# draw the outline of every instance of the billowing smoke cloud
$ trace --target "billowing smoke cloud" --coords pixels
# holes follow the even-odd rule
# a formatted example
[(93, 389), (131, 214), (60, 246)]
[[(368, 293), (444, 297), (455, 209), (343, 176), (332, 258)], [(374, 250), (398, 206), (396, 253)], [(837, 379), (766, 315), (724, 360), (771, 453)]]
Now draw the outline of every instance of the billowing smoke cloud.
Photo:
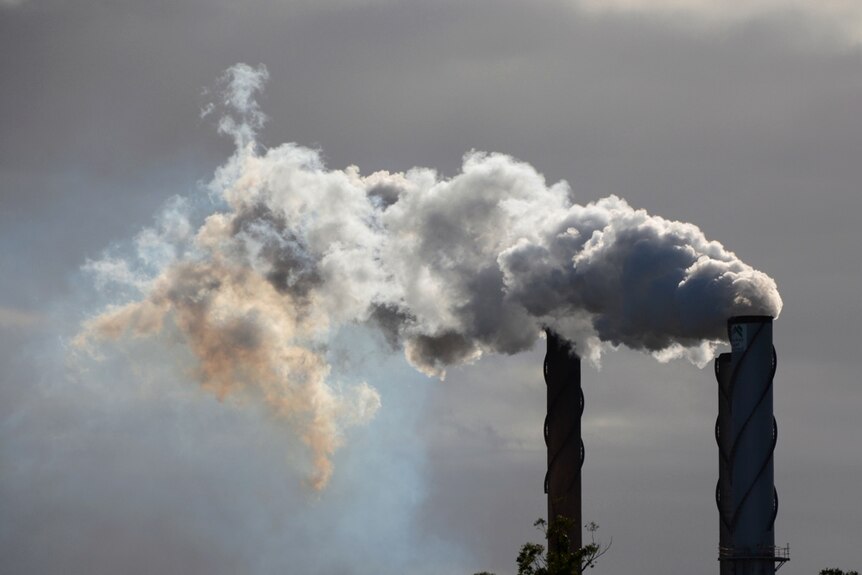
[(377, 325), (393, 348), (403, 348), (408, 361), (426, 374), (443, 377), (447, 366), (472, 361), (488, 353), (513, 354), (530, 348), (548, 327), (574, 341), (581, 356), (598, 360), (604, 347), (622, 345), (649, 352), (663, 360), (684, 355), (701, 364), (711, 357), (716, 341), (722, 338), (726, 317), (739, 314), (779, 314), (782, 304), (774, 280), (746, 264), (717, 242), (707, 240), (696, 226), (652, 216), (615, 196), (579, 206), (565, 181), (549, 185), (533, 167), (503, 154), (467, 153), (460, 173), (448, 179), (427, 168), (362, 176), (357, 168), (326, 169), (319, 152), (292, 143), (262, 150), (256, 136), (265, 119), (254, 98), (267, 79), (267, 69), (238, 64), (221, 79), (221, 102), (205, 111), (224, 110), (218, 129), (234, 138), (237, 150), (209, 184), (215, 209), (195, 225), (186, 201), (176, 200), (162, 216), (158, 227), (139, 234), (135, 260), (110, 258), (88, 264), (100, 282), (116, 282), (138, 290), (139, 296), (90, 320), (78, 340), (79, 347), (92, 346), (96, 339), (149, 336), (176, 329), (198, 362), (195, 374), (204, 387), (221, 397), (242, 389), (254, 391), (292, 423), (314, 456), (314, 486), (323, 487), (331, 474), (330, 457), (339, 444), (343, 428), (372, 418), (380, 399), (370, 386), (338, 387), (328, 381), (327, 343), (345, 324)]

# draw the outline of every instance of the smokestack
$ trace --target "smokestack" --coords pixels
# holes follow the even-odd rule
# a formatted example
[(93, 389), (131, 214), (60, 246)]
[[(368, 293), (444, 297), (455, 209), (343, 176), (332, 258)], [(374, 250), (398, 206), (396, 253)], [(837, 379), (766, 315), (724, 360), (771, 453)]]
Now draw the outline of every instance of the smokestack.
[(736, 316), (727, 321), (732, 352), (719, 355), (715, 362), (716, 375), (719, 386), (719, 412), (716, 424), (716, 437), (719, 449), (719, 479), (716, 491), (716, 500), (720, 517), (720, 534), (719, 557), (721, 575), (772, 575), (789, 557), (789, 547), (775, 548), (774, 524), (778, 509), (777, 492), (774, 487), (773, 454), (777, 439), (777, 426), (773, 413), (772, 384), (777, 365), (777, 358), (772, 342), (772, 316)]
[[(545, 479), (545, 492), (548, 497), (548, 520), (549, 526), (561, 517), (571, 521), (568, 533), (569, 549), (574, 550), (581, 548), (581, 469), (584, 459), (584, 448), (581, 436), (581, 416), (585, 407), (580, 377), (580, 359), (567, 341), (551, 330), (547, 330), (547, 352), (544, 362), (544, 376), (547, 386), (547, 413), (544, 425), (544, 435), (547, 448), (548, 467)], [(559, 541), (552, 537), (548, 539), (549, 550), (553, 551), (559, 547)]]

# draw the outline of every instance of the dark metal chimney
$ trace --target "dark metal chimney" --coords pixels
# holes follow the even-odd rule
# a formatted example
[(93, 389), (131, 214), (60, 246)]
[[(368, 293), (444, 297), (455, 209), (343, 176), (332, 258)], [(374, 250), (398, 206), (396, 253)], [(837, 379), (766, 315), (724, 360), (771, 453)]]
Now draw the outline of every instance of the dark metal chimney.
[(737, 316), (727, 322), (732, 351), (716, 358), (715, 367), (719, 388), (719, 412), (715, 431), (719, 449), (719, 479), (716, 489), (716, 497), (720, 518), (719, 558), (721, 575), (772, 575), (789, 557), (789, 548), (775, 548), (774, 524), (778, 509), (777, 493), (774, 487), (773, 453), (777, 440), (777, 426), (773, 413), (773, 378), (778, 363), (772, 341), (772, 316)]
[[(547, 413), (544, 425), (544, 435), (547, 448), (548, 466), (545, 482), (545, 492), (548, 496), (548, 521), (550, 526), (557, 518), (563, 517), (571, 521), (571, 529), (568, 534), (570, 549), (575, 550), (582, 546), (581, 527), (581, 469), (584, 459), (584, 449), (581, 437), (581, 416), (585, 407), (580, 377), (580, 359), (567, 341), (552, 331), (547, 330), (547, 352), (544, 362), (544, 376), (547, 387)], [(559, 542), (549, 538), (549, 549), (554, 550)]]

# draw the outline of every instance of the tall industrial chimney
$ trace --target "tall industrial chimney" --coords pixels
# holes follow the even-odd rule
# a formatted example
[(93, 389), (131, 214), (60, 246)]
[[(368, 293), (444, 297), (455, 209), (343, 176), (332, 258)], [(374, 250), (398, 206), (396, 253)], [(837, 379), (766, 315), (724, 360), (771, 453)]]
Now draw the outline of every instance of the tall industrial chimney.
[[(562, 516), (571, 522), (571, 528), (568, 533), (569, 547), (573, 551), (582, 546), (581, 527), (581, 469), (584, 459), (584, 450), (581, 434), (581, 416), (585, 407), (580, 377), (580, 359), (566, 340), (548, 329), (547, 334), (547, 352), (544, 362), (544, 376), (547, 387), (547, 413), (544, 425), (544, 435), (547, 448), (548, 465), (545, 481), (545, 492), (548, 496), (548, 519), (549, 525)], [(549, 537), (549, 550), (558, 549), (559, 542)]]
[(777, 426), (773, 413), (773, 378), (778, 363), (772, 341), (772, 316), (739, 316), (728, 319), (728, 329), (732, 352), (719, 355), (715, 364), (719, 390), (719, 410), (715, 433), (719, 449), (719, 478), (716, 490), (716, 497), (720, 518), (719, 558), (721, 575), (772, 575), (789, 557), (789, 548), (775, 548), (774, 525), (778, 509), (778, 497), (774, 486), (773, 453), (777, 440)]

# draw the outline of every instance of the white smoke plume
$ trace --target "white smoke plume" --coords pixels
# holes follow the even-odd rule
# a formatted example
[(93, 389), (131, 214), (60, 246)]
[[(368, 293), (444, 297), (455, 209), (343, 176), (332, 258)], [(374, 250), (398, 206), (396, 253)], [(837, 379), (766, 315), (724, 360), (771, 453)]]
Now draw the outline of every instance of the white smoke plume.
[(379, 405), (379, 396), (366, 384), (342, 392), (328, 380), (327, 342), (342, 326), (360, 323), (379, 327), (393, 348), (403, 349), (409, 362), (424, 373), (443, 378), (447, 366), (473, 361), (485, 354), (512, 354), (531, 348), (547, 327), (574, 341), (581, 356), (597, 361), (605, 347), (622, 345), (652, 353), (661, 360), (685, 356), (701, 364), (711, 357), (729, 316), (743, 314), (779, 315), (782, 303), (774, 281), (704, 235), (696, 226), (649, 215), (615, 196), (579, 206), (565, 181), (549, 185), (533, 167), (503, 154), (467, 153), (460, 173), (448, 179), (427, 168), (362, 176), (357, 168), (327, 169), (318, 151), (290, 143), (263, 150), (256, 138), (265, 118), (254, 99), (267, 80), (267, 69), (239, 64), (229, 69), (221, 80), (220, 130), (235, 138), (236, 152), (210, 182), (211, 212), (198, 227), (184, 216), (184, 202), (173, 202), (156, 227), (137, 236), (137, 262), (109, 258), (88, 264), (101, 282), (118, 281), (139, 291), (139, 296), (88, 321), (76, 343), (90, 348), (98, 339), (151, 336), (176, 328), (199, 363), (196, 374), (203, 386), (222, 397), (244, 388), (255, 391), (280, 415), (287, 417), (311, 451), (315, 465), (313, 484), (321, 489), (331, 475), (331, 459), (345, 427), (369, 420)]

